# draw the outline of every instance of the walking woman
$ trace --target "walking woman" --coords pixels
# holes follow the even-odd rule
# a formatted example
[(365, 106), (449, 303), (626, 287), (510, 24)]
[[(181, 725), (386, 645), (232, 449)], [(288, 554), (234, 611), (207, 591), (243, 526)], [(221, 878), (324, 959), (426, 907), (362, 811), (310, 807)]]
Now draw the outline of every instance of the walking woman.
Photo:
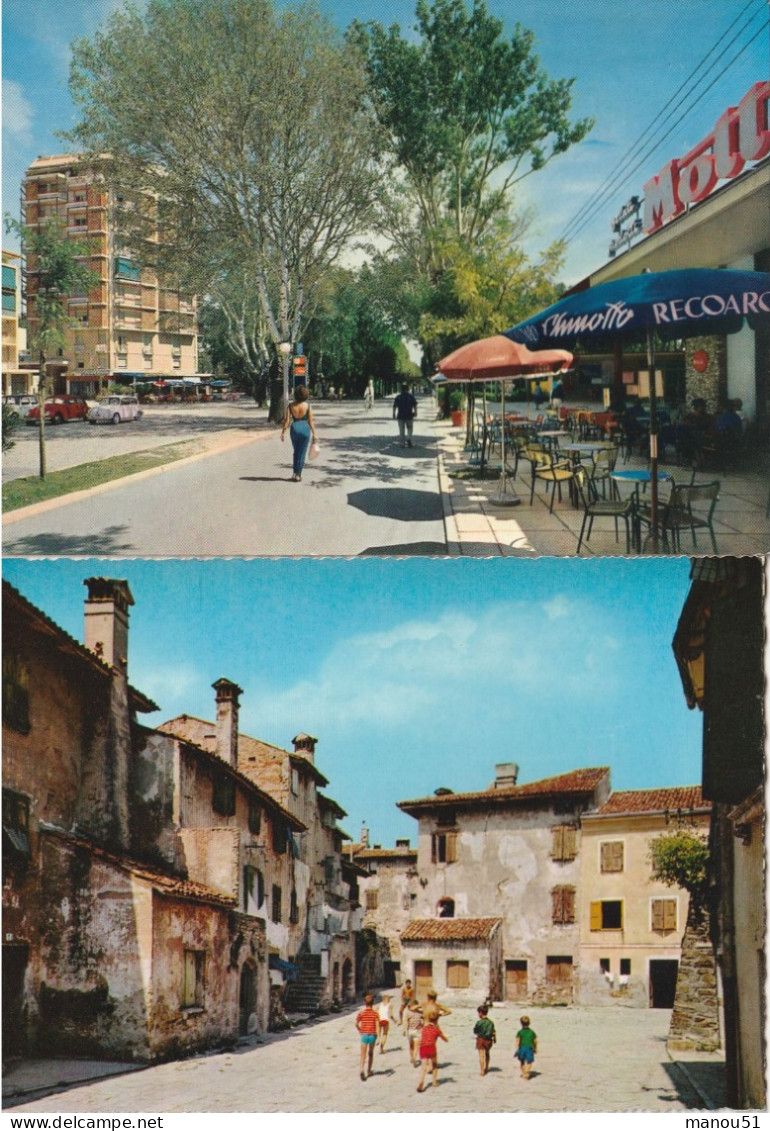
[(316, 437), (311, 410), (308, 403), (309, 391), (305, 386), (300, 385), (294, 389), (294, 401), (288, 406), (281, 433), (281, 440), (284, 441), (286, 429), (290, 428), (290, 436), (293, 448), (293, 472), (292, 481), (297, 482), (301, 480), (301, 476), (311, 438), (315, 443)]

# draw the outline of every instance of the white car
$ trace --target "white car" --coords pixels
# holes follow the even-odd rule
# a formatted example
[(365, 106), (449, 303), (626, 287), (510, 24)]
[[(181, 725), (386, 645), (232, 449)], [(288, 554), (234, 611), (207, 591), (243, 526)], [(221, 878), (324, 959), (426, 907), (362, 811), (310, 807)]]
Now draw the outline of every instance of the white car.
[(138, 420), (142, 418), (142, 411), (137, 397), (133, 395), (119, 395), (115, 394), (106, 396), (94, 407), (89, 410), (87, 419), (91, 424), (102, 423), (109, 423), (118, 424), (122, 422)]
[(12, 394), (3, 396), (3, 404), (7, 406), (21, 418), (25, 418), (32, 408), (37, 406), (38, 400), (34, 394)]

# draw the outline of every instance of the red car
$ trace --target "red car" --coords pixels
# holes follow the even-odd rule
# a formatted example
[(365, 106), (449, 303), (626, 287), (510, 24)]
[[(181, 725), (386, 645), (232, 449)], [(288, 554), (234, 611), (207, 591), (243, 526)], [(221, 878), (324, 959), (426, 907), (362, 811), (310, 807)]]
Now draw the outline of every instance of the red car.
[[(44, 409), (46, 423), (57, 424), (73, 420), (86, 420), (90, 408), (84, 398), (72, 395), (60, 395), (46, 399)], [(25, 418), (27, 424), (37, 424), (39, 420), (39, 406), (34, 406)]]

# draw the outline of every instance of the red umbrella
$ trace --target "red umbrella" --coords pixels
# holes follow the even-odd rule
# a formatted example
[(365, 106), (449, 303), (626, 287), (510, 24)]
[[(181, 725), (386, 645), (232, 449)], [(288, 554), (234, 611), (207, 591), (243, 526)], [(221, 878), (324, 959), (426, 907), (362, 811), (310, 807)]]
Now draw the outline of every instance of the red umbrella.
[(520, 501), (510, 486), (506, 470), (504, 382), (505, 378), (565, 370), (572, 364), (573, 356), (571, 352), (561, 349), (531, 351), (524, 345), (507, 338), (503, 335), (496, 335), (463, 345), (439, 362), (438, 369), (448, 380), (473, 382), (499, 379), (502, 383), (501, 459), (502, 465), (499, 488), (492, 500), (501, 505), (517, 505)]
[(478, 381), (499, 379), (543, 372), (551, 372), (569, 368), (574, 357), (571, 352), (561, 349), (533, 351), (501, 334), (472, 342), (460, 347), (439, 362), (438, 370), (450, 380)]

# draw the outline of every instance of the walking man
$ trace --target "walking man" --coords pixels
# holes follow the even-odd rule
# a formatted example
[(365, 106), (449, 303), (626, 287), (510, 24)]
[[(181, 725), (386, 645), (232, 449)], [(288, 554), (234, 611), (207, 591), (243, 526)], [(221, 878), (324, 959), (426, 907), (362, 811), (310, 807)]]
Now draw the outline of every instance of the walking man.
[(393, 416), (398, 422), (400, 441), (402, 447), (412, 447), (413, 422), (417, 414), (417, 400), (409, 390), (408, 382), (401, 385), (401, 392), (394, 398), (393, 407)]

